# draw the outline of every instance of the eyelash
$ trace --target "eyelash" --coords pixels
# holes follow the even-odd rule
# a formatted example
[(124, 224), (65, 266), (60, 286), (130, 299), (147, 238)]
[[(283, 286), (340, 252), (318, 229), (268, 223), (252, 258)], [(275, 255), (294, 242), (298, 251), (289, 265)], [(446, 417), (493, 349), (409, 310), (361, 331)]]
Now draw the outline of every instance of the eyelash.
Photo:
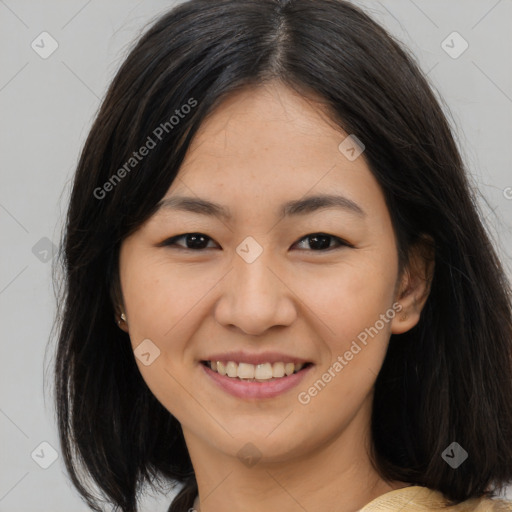
[[(208, 248), (194, 249), (186, 247), (177, 246), (176, 241), (191, 235), (198, 237), (203, 237), (211, 241), (211, 238), (201, 233), (193, 232), (195, 233), (186, 233), (172, 237), (161, 242), (158, 246), (173, 247), (181, 250), (197, 252), (201, 252)], [(320, 233), (313, 233), (300, 238), (294, 245), (301, 242), (306, 239), (312, 238), (316, 236), (325, 237), (335, 240), (340, 245), (337, 247), (330, 247), (326, 249), (320, 249), (318, 250), (310, 249), (314, 252), (329, 252), (333, 250), (340, 249), (343, 247), (347, 247), (354, 248), (354, 246), (347, 241), (333, 235), (319, 232)]]

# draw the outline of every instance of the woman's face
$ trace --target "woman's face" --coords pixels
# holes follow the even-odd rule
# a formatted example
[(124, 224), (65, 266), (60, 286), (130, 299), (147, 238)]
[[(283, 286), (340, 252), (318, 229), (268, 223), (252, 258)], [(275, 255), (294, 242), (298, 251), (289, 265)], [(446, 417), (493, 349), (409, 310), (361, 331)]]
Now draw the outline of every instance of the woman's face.
[[(398, 259), (395, 236), (382, 192), (355, 144), (344, 134), (326, 121), (317, 107), (278, 83), (233, 94), (203, 123), (177, 176), (164, 198), (168, 201), (141, 228), (123, 242), (120, 255), (120, 279), (128, 330), (139, 368), (145, 382), (164, 407), (180, 421), (191, 453), (198, 447), (226, 456), (262, 457), (274, 461), (304, 456), (350, 432), (357, 447), (369, 426), (373, 385), (383, 362), (390, 334), (408, 330), (417, 319), (413, 314), (406, 323), (399, 319)], [(213, 203), (219, 206), (199, 205), (198, 201)], [(312, 200), (315, 195), (334, 198)], [(300, 371), (287, 377), (286, 371)]]

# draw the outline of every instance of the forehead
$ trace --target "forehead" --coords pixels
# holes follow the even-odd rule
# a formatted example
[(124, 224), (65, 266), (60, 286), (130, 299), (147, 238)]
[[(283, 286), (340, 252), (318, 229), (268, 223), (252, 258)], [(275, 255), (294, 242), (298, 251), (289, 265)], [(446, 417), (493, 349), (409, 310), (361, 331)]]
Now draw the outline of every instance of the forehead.
[(281, 204), (309, 195), (324, 194), (339, 194), (354, 202), (371, 203), (385, 207), (381, 190), (362, 156), (351, 161), (337, 148), (347, 135), (329, 119), (321, 103), (307, 98), (279, 83), (272, 83), (239, 91), (226, 98), (203, 122), (192, 142), (177, 176), (165, 197), (176, 195), (196, 196), (225, 204), (236, 201), (243, 206), (265, 205), (275, 201)]
[(332, 155), (333, 143), (336, 150), (338, 141), (346, 135), (330, 120), (321, 101), (306, 98), (278, 82), (274, 82), (261, 85), (247, 87), (228, 96), (203, 122), (190, 147), (184, 167), (194, 158), (207, 156), (220, 158), (254, 156), (259, 161), (269, 154), (274, 160), (278, 154), (292, 163), (308, 162), (311, 157), (318, 157), (318, 152), (324, 150)]

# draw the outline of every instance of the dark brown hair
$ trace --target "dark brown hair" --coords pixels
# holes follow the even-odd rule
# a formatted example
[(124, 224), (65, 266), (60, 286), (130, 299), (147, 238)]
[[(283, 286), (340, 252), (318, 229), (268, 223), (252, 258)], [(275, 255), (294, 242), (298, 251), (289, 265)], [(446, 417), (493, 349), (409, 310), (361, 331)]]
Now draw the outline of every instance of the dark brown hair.
[[(228, 95), (246, 86), (278, 80), (307, 97), (323, 98), (333, 121), (347, 133), (356, 135), (365, 145), (365, 159), (383, 191), (396, 233), (401, 270), (407, 265), (410, 247), (426, 234), (434, 240), (436, 264), (430, 294), (418, 324), (406, 334), (391, 336), (388, 352), (376, 382), (372, 417), (373, 463), (383, 478), (408, 482), (441, 491), (454, 502), (499, 492), (512, 480), (512, 330), (511, 289), (480, 216), (476, 198), (443, 111), (415, 60), (381, 27), (360, 9), (343, 0), (190, 0), (167, 12), (141, 37), (115, 76), (88, 136), (76, 170), (59, 257), (63, 272), (57, 320), (59, 329), (55, 366), (55, 399), (62, 454), (74, 485), (93, 510), (101, 511), (100, 497), (94, 496), (81, 472), (84, 468), (107, 501), (125, 512), (135, 512), (143, 484), (164, 480), (185, 484), (168, 511), (186, 511), (192, 504), (198, 488), (179, 422), (155, 399), (138, 370), (127, 334), (118, 328), (114, 320), (119, 287), (118, 254), (121, 241), (148, 219), (176, 176), (191, 141), (203, 121)], [(167, 122), (163, 140), (129, 171), (118, 171), (161, 125)], [(440, 455), (455, 440), (469, 453), (469, 458), (454, 471)], [(175, 124), (169, 121), (175, 112), (193, 100), (196, 105)]]

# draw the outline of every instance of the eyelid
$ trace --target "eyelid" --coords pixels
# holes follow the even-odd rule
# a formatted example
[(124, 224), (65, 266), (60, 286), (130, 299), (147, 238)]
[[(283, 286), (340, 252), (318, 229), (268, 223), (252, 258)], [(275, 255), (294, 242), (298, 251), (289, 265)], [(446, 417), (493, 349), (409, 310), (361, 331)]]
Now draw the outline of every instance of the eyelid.
[[(309, 252), (318, 252), (316, 253), (329, 252), (344, 247), (355, 248), (355, 246), (346, 240), (338, 236), (323, 232), (313, 232), (305, 235), (296, 240), (292, 245), (293, 246), (302, 241), (317, 235), (329, 237), (337, 242), (340, 245), (321, 250), (305, 250)], [(158, 247), (171, 247), (173, 246), (177, 249), (194, 252), (201, 252), (212, 248), (192, 249), (174, 244), (176, 241), (188, 235), (199, 235), (208, 239), (208, 243), (211, 241), (217, 244), (213, 238), (203, 233), (197, 232), (188, 232), (170, 237), (155, 245)]]
[(180, 239), (192, 234), (196, 235), (200, 235), (206, 238), (210, 241), (217, 243), (213, 238), (203, 233), (197, 232), (188, 232), (177, 235), (167, 238), (160, 242), (154, 245), (157, 247), (169, 247), (174, 245), (176, 248), (189, 251), (200, 252), (206, 249), (201, 249), (199, 250), (175, 245), (175, 242)]
[(329, 237), (340, 244), (337, 246), (322, 250), (309, 250), (309, 252), (323, 253), (332, 251), (341, 248), (345, 246), (351, 248), (355, 248), (355, 246), (344, 239), (338, 236), (323, 232), (314, 232), (305, 235), (298, 239), (293, 245), (295, 245), (300, 242), (304, 240), (312, 237), (316, 235), (324, 236)]

